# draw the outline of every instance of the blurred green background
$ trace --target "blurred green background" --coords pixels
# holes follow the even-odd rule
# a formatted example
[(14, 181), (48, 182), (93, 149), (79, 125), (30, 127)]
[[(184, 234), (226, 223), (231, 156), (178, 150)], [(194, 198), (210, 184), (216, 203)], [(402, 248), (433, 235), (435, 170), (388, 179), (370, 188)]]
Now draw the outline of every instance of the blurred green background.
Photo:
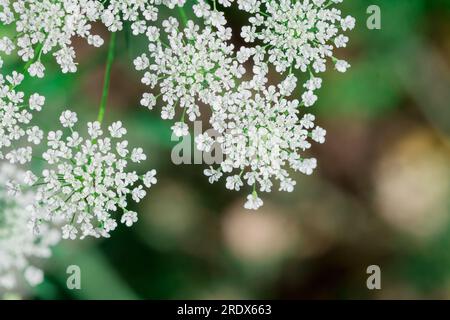
[[(126, 31), (119, 34), (117, 55), (112, 74), (111, 89), (105, 123), (121, 119), (129, 130), (128, 139), (133, 146), (141, 146), (151, 155), (142, 168), (157, 168), (158, 182), (137, 209), (140, 221), (132, 228), (121, 226), (107, 240), (64, 241), (56, 248), (54, 255), (45, 265), (46, 279), (44, 283), (23, 295), (38, 299), (230, 299), (362, 298), (366, 299), (450, 298), (450, 0), (347, 0), (340, 8), (357, 19), (357, 28), (350, 33), (351, 45), (336, 54), (348, 60), (353, 66), (346, 74), (339, 74), (330, 68), (313, 111), (328, 134), (326, 144), (313, 147), (312, 153), (318, 158), (319, 168), (313, 176), (296, 175), (297, 187), (293, 194), (275, 192), (265, 196), (265, 206), (257, 212), (249, 213), (242, 208), (246, 194), (227, 191), (222, 183), (211, 186), (203, 175), (203, 165), (174, 165), (170, 160), (171, 149), (178, 143), (170, 139), (170, 122), (160, 120), (158, 108), (153, 113), (139, 107), (140, 96), (145, 91), (133, 66), (133, 58), (145, 50), (145, 41), (130, 37)], [(46, 130), (54, 128), (61, 111), (69, 108), (79, 113), (81, 120), (95, 120), (101, 93), (107, 45), (97, 50), (76, 39), (79, 71), (76, 75), (62, 75), (54, 63), (47, 63), (47, 74), (43, 80), (26, 80), (25, 92), (38, 92), (46, 96), (46, 109), (36, 118)], [(379, 265), (382, 273), (382, 290), (368, 291), (366, 268), (371, 264)], [(82, 276), (82, 290), (68, 290), (66, 268), (70, 265), (80, 265)], [(381, 6), (382, 30), (368, 30), (366, 8), (373, 4)], [(245, 23), (246, 15), (231, 8), (225, 12), (235, 32), (235, 44), (240, 47), (239, 27)], [(20, 61), (6, 60), (5, 67), (22, 69)], [(105, 37), (108, 33), (96, 26)]]

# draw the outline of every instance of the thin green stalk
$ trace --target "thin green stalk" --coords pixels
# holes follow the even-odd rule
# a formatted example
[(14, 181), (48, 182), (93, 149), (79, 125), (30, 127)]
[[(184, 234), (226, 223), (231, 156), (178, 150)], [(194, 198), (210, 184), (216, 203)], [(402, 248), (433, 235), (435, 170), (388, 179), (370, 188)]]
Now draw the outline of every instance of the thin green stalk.
[(102, 123), (105, 113), (107, 102), (109, 92), (111, 72), (112, 66), (114, 60), (115, 52), (116, 37), (116, 33), (112, 33), (109, 44), (107, 59), (104, 79), (103, 90), (97, 120), (98, 122)]
[(178, 6), (178, 10), (183, 24), (185, 26), (187, 25), (188, 19), (186, 13), (184, 9), (184, 6)]

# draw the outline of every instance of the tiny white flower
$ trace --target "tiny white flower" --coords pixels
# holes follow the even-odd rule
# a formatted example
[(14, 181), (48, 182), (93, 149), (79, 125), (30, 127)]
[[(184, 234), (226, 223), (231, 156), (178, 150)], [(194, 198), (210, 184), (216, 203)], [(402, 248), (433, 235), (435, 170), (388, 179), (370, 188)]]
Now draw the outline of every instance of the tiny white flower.
[(352, 16), (347, 16), (346, 18), (341, 20), (341, 24), (343, 31), (350, 30), (354, 29), (356, 22), (355, 18), (351, 17)]
[(143, 182), (146, 187), (149, 188), (153, 185), (157, 183), (156, 174), (156, 170), (153, 169), (153, 170), (148, 171), (143, 177)]
[(100, 123), (97, 121), (93, 122), (88, 122), (88, 133), (92, 139), (96, 139), (98, 137), (103, 134)]
[(256, 193), (253, 193), (247, 196), (247, 201), (244, 206), (246, 209), (251, 210), (256, 210), (260, 208), (263, 204), (263, 201), (258, 197)]
[(154, 109), (153, 108), (156, 104), (156, 99), (154, 95), (149, 93), (144, 93), (142, 98), (140, 102), (141, 105), (149, 109), (150, 110)]
[(239, 191), (240, 189), (243, 185), (243, 183), (239, 175), (234, 175), (236, 176), (231, 176), (227, 177), (226, 182), (226, 188), (230, 190), (232, 190)]
[(313, 92), (314, 91), (306, 91), (302, 96), (302, 101), (305, 106), (306, 107), (310, 107), (314, 105), (318, 98)]
[(30, 171), (26, 171), (24, 175), (24, 183), (29, 186), (32, 186), (38, 179), (34, 174), (34, 173)]
[(209, 169), (205, 169), (204, 172), (204, 173), (208, 178), (210, 183), (213, 183), (219, 180), (222, 175), (223, 174), (219, 171), (221, 170), (216, 170), (211, 167)]
[(77, 117), (76, 113), (69, 110), (63, 111), (59, 119), (63, 127), (67, 127), (72, 128), (78, 120)]
[(40, 127), (34, 126), (30, 128), (26, 130), (26, 132), (28, 136), (28, 141), (36, 145), (40, 143), (43, 138), (43, 131), (38, 128)]
[(213, 146), (214, 140), (206, 133), (205, 133), (198, 135), (195, 139), (196, 145), (198, 150), (201, 151), (210, 152), (211, 150), (212, 144)]
[(317, 167), (317, 160), (314, 158), (310, 158), (312, 159), (304, 159), (301, 164), (300, 168), (300, 172), (301, 172), (307, 175), (311, 175), (316, 167)]
[(350, 66), (350, 65), (347, 61), (343, 60), (338, 60), (335, 64), (336, 70), (342, 73), (345, 73)]
[(29, 74), (33, 77), (43, 78), (44, 76), (45, 68), (43, 64), (39, 61), (38, 61), (34, 63), (30, 65), (30, 66), (28, 69)]
[(189, 129), (187, 124), (183, 122), (176, 122), (171, 128), (176, 137), (180, 137), (185, 136), (189, 134)]
[(137, 213), (132, 211), (128, 211), (124, 213), (121, 218), (121, 223), (125, 224), (127, 227), (131, 227), (132, 225), (138, 221)]
[(141, 202), (139, 201), (144, 198), (146, 194), (146, 193), (145, 189), (144, 191), (141, 185), (139, 185), (139, 186), (133, 189), (132, 192), (132, 197), (135, 202), (137, 203)]
[(288, 178), (281, 181), (280, 186), (280, 191), (291, 192), (293, 192), (294, 188), (296, 184), (297, 183), (293, 180)]
[(142, 161), (146, 160), (146, 156), (143, 152), (143, 149), (141, 148), (135, 148), (132, 150), (131, 159), (132, 161), (138, 163)]
[(31, 95), (29, 101), (29, 105), (31, 110), (41, 111), (43, 106), (45, 102), (45, 97), (35, 93), (36, 94)]
[(27, 281), (31, 286), (35, 286), (43, 282), (44, 278), (44, 275), (42, 270), (37, 268), (33, 266), (30, 266), (25, 269), (24, 276)]
[(322, 128), (317, 126), (312, 132), (312, 139), (317, 142), (322, 144), (325, 142), (326, 130)]
[(73, 240), (76, 239), (78, 231), (74, 226), (68, 224), (62, 227), (62, 238), (65, 239), (69, 239)]
[(109, 125), (108, 129), (110, 133), (113, 138), (120, 138), (126, 134), (127, 132), (127, 130), (122, 126), (122, 122), (120, 121), (116, 121), (118, 122), (114, 122), (110, 127)]

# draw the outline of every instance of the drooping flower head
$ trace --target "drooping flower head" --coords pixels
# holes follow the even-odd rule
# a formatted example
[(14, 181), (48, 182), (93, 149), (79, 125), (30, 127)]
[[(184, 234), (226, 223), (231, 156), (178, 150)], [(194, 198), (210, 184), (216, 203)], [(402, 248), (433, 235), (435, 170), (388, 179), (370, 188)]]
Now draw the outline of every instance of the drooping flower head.
[(10, 162), (23, 164), (31, 160), (32, 152), (32, 148), (28, 145), (39, 144), (43, 136), (43, 132), (36, 126), (31, 124), (33, 111), (41, 111), (45, 98), (35, 93), (26, 100), (24, 93), (15, 89), (23, 81), (23, 75), (14, 71), (11, 75), (6, 76), (0, 75), (0, 159), (6, 159)]
[(17, 183), (22, 183), (26, 174), (14, 166), (3, 162), (0, 166), (0, 292), (11, 292), (27, 283), (32, 286), (37, 285), (43, 281), (43, 272), (35, 263), (42, 259), (50, 258), (51, 252), (51, 247), (55, 245), (59, 242), (60, 236), (59, 232), (48, 224), (42, 223), (40, 227), (41, 232), (37, 233), (29, 227), (29, 221), (32, 219), (30, 207), (33, 204), (35, 193), (31, 190), (21, 192), (17, 187)]
[(32, 186), (37, 186), (38, 197), (35, 208), (45, 208), (45, 213), (41, 215), (40, 219), (50, 221), (56, 219), (63, 221), (62, 234), (63, 238), (70, 239), (83, 238), (87, 236), (102, 237), (109, 237), (109, 233), (117, 227), (117, 215), (121, 214), (120, 221), (128, 226), (137, 221), (137, 213), (129, 209), (129, 200), (138, 202), (147, 195), (144, 186), (148, 188), (156, 183), (155, 170), (151, 170), (142, 176), (133, 171), (127, 169), (129, 162), (136, 163), (147, 160), (142, 148), (128, 149), (128, 140), (121, 140), (127, 131), (119, 120), (108, 127), (108, 132), (104, 133), (99, 122), (91, 122), (87, 124), (88, 138), (83, 138), (81, 134), (73, 129), (78, 120), (76, 113), (69, 111), (64, 111), (60, 117), (60, 121), (65, 130), (52, 131), (48, 133), (47, 142), (48, 150), (44, 152), (43, 157), (48, 164), (40, 176), (31, 176), (27, 182)]

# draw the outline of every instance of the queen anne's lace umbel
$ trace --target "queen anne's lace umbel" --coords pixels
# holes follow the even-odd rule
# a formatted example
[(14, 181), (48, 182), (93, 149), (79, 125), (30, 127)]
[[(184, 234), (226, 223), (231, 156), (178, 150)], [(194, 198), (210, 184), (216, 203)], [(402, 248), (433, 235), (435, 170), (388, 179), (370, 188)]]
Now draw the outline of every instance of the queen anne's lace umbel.
[[(43, 136), (43, 132), (37, 126), (31, 125), (33, 111), (41, 111), (45, 101), (44, 97), (37, 94), (33, 94), (26, 100), (25, 95), (22, 91), (16, 91), (15, 88), (20, 85), (23, 79), (23, 75), (14, 71), (11, 75), (6, 76), (0, 75), (0, 159), (5, 159), (12, 163), (18, 163), (23, 164), (31, 160), (32, 154), (32, 149), (30, 145), (39, 144)], [(20, 142), (25, 146), (18, 146)]]
[(103, 40), (97, 35), (91, 34), (91, 23), (99, 19), (102, 8), (101, 2), (93, 0), (64, 0), (60, 1), (44, 0), (0, 0), (0, 23), (4, 25), (12, 25), (17, 33), (14, 37), (3, 36), (0, 40), (0, 51), (10, 55), (15, 50), (24, 62), (29, 62), (28, 72), (33, 76), (44, 77), (45, 67), (41, 60), (42, 56), (51, 52), (64, 73), (76, 71), (75, 52), (72, 43), (74, 37), (85, 38), (90, 45), (99, 46), (103, 44)]
[(143, 175), (139, 175), (134, 171), (127, 170), (129, 162), (138, 163), (147, 159), (141, 148), (128, 149), (128, 140), (121, 140), (127, 131), (119, 120), (108, 127), (107, 134), (103, 132), (99, 122), (91, 122), (87, 124), (88, 138), (83, 138), (81, 134), (73, 129), (77, 121), (77, 114), (68, 110), (61, 114), (60, 120), (65, 132), (61, 130), (48, 132), (47, 141), (48, 150), (44, 152), (43, 157), (48, 164), (39, 177), (31, 174), (28, 179), (28, 185), (37, 187), (36, 222), (59, 220), (63, 220), (62, 234), (63, 238), (70, 239), (83, 238), (87, 236), (102, 237), (109, 237), (110, 232), (117, 228), (116, 214), (121, 213), (120, 221), (129, 227), (138, 220), (137, 213), (129, 209), (129, 201), (139, 202), (146, 194), (144, 186), (148, 188), (156, 183), (156, 170), (151, 170)]
[(243, 82), (236, 91), (217, 98), (213, 106), (213, 115), (210, 121), (212, 125), (221, 135), (215, 139), (204, 134), (196, 139), (198, 149), (205, 151), (215, 143), (219, 144), (225, 158), (218, 168), (206, 169), (204, 173), (208, 176), (211, 183), (215, 182), (224, 174), (228, 175), (225, 188), (238, 191), (245, 185), (252, 187), (253, 191), (248, 197), (245, 205), (246, 209), (257, 209), (264, 203), (258, 196), (258, 191), (265, 192), (271, 192), (273, 185), (273, 180), (279, 180), (279, 191), (292, 192), (296, 182), (289, 177), (288, 168), (310, 175), (316, 166), (316, 160), (312, 158), (305, 158), (300, 154), (311, 147), (310, 139), (323, 144), (325, 137), (326, 131), (314, 124), (315, 117), (308, 113), (300, 115), (301, 102), (297, 99), (289, 99), (295, 88), (296, 79), (292, 74), (277, 86), (267, 85), (264, 73), (256, 75), (252, 81)]
[(355, 18), (348, 16), (343, 18), (340, 10), (332, 7), (333, 4), (343, 3), (343, 0), (305, 0), (301, 1), (283, 0), (261, 0), (259, 1), (242, 1), (248, 3), (247, 11), (256, 13), (249, 19), (250, 25), (242, 27), (241, 36), (246, 42), (253, 43), (258, 40), (262, 42), (264, 46), (256, 46), (256, 50), (263, 53), (257, 59), (266, 59), (275, 66), (278, 72), (284, 72), (293, 67), (303, 72), (323, 73), (326, 69), (326, 64), (328, 59), (332, 60), (337, 70), (344, 73), (350, 65), (345, 60), (339, 60), (333, 56), (334, 49), (345, 47), (349, 39), (341, 33), (354, 28), (355, 24)]
[(186, 114), (189, 121), (195, 121), (200, 115), (200, 104), (210, 105), (214, 100), (216, 96), (223, 94), (236, 86), (236, 80), (242, 77), (246, 70), (234, 55), (234, 46), (230, 44), (231, 32), (223, 28), (219, 30), (209, 25), (202, 29), (192, 21), (188, 21), (186, 26), (180, 27), (179, 23), (174, 17), (162, 22), (166, 37), (161, 37), (159, 30), (154, 27), (150, 27), (147, 32), (147, 36), (150, 42), (148, 55), (143, 54), (134, 60), (136, 70), (146, 70), (141, 82), (153, 88), (159, 87), (159, 92), (156, 96), (152, 93), (145, 93), (140, 103), (151, 110), (157, 103), (160, 96), (163, 104), (161, 115), (162, 119), (174, 119), (177, 107), (182, 111), (181, 119), (172, 128), (176, 136), (188, 135), (188, 127), (185, 122)]
[[(122, 31), (128, 23), (134, 36), (144, 34), (149, 42), (148, 51), (134, 60), (136, 70), (144, 71), (142, 82), (151, 88), (141, 99), (142, 106), (151, 109), (161, 103), (161, 118), (173, 119), (180, 114), (172, 129), (177, 137), (189, 134), (188, 121), (198, 120), (205, 107), (210, 115), (210, 125), (222, 135), (216, 138), (204, 133), (194, 138), (200, 151), (208, 151), (218, 144), (226, 159), (215, 168), (204, 170), (212, 183), (226, 173), (226, 188), (237, 191), (246, 184), (253, 189), (244, 207), (255, 210), (263, 204), (257, 192), (270, 192), (276, 180), (281, 191), (293, 191), (296, 182), (288, 175), (288, 168), (310, 175), (317, 164), (315, 159), (304, 158), (302, 153), (311, 147), (311, 140), (321, 143), (325, 141), (326, 130), (314, 125), (315, 117), (306, 110), (319, 99), (315, 92), (323, 86), (319, 74), (327, 70), (327, 63), (332, 63), (337, 71), (344, 72), (350, 67), (349, 63), (334, 56), (335, 49), (345, 47), (349, 39), (343, 33), (356, 25), (353, 17), (345, 17), (334, 6), (344, 0), (236, 0), (237, 6), (251, 15), (248, 25), (242, 28), (240, 35), (248, 46), (236, 50), (231, 42), (232, 32), (220, 7), (232, 6), (233, 0), (215, 0), (210, 4), (203, 0), (198, 0), (192, 7), (197, 22), (187, 20), (185, 13), (181, 15), (181, 23), (172, 16), (164, 20), (161, 28), (155, 25), (161, 5), (171, 8), (184, 5), (185, 0), (60, 0), (0, 0), (0, 24), (13, 26), (17, 35), (0, 39), (0, 51), (9, 54), (14, 51), (25, 61), (29, 75), (43, 77), (45, 69), (40, 57), (52, 53), (64, 73), (76, 71), (75, 53), (72, 43), (74, 37), (85, 38), (89, 44), (100, 46), (104, 41), (91, 31), (93, 22), (102, 22), (110, 32)], [(66, 110), (59, 119), (68, 132), (52, 131), (48, 134), (48, 150), (42, 155), (49, 165), (38, 177), (29, 175), (28, 182), (39, 189), (36, 208), (44, 208), (46, 213), (39, 212), (36, 222), (51, 220), (56, 216), (64, 219), (63, 238), (108, 236), (117, 224), (114, 212), (122, 212), (121, 221), (130, 227), (137, 219), (137, 214), (128, 208), (129, 197), (138, 203), (146, 193), (140, 181), (147, 187), (156, 182), (154, 169), (143, 176), (125, 170), (129, 161), (137, 163), (146, 159), (141, 148), (127, 150), (127, 141), (119, 140), (126, 132), (119, 121), (108, 127), (109, 135), (105, 137), (98, 122), (88, 123), (88, 139), (72, 129), (78, 118), (75, 113)], [(32, 110), (40, 110), (45, 98), (35, 94), (30, 97), (28, 105), (24, 105), (23, 93), (14, 91), (24, 76), (14, 72), (11, 76), (0, 78), (1, 121), (0, 152), (10, 147), (6, 154), (0, 155), (12, 162), (26, 163), (31, 157), (31, 148), (27, 146), (15, 147), (16, 142), (27, 135), (28, 143), (38, 144), (44, 135), (38, 128), (30, 125)], [(270, 85), (267, 78), (272, 67), (285, 79), (277, 85)], [(248, 75), (244, 65), (252, 65), (252, 75)]]
[[(332, 6), (343, 0), (280, 0), (237, 0), (238, 8), (251, 13), (248, 26), (242, 28), (241, 35), (244, 41), (254, 46), (240, 48), (237, 52), (228, 43), (232, 35), (231, 29), (226, 27), (227, 21), (217, 6), (229, 7), (233, 0), (216, 0), (212, 5), (200, 0), (193, 7), (194, 13), (200, 20), (199, 26), (190, 21), (180, 28), (178, 21), (171, 17), (162, 24), (168, 40), (163, 39), (158, 28), (149, 26), (145, 31), (150, 43), (148, 52), (135, 59), (135, 69), (147, 71), (141, 81), (154, 89), (159, 87), (159, 93), (145, 93), (141, 101), (142, 106), (152, 109), (158, 102), (159, 96), (163, 99), (162, 118), (171, 119), (175, 117), (177, 106), (182, 110), (181, 120), (175, 123), (172, 129), (176, 136), (188, 135), (189, 130), (185, 120), (185, 114), (192, 121), (199, 117), (201, 108), (209, 108), (211, 126), (221, 134), (214, 138), (205, 133), (195, 137), (197, 148), (208, 153), (215, 146), (219, 146), (226, 159), (216, 168), (212, 167), (204, 171), (211, 183), (217, 181), (224, 173), (228, 174), (226, 188), (237, 191), (246, 184), (253, 188), (244, 207), (251, 209), (258, 209), (263, 203), (257, 192), (271, 192), (274, 179), (279, 181), (279, 190), (291, 192), (296, 184), (289, 176), (288, 168), (310, 175), (317, 166), (316, 158), (303, 158), (302, 153), (311, 147), (310, 140), (324, 144), (326, 130), (314, 125), (315, 117), (305, 109), (313, 106), (318, 99), (316, 91), (322, 87), (322, 79), (317, 75), (326, 71), (328, 61), (332, 62), (338, 72), (345, 72), (350, 66), (346, 61), (335, 58), (334, 51), (347, 45), (348, 38), (341, 33), (354, 28), (355, 20), (350, 16), (343, 18), (340, 11)], [(272, 67), (286, 79), (277, 86), (268, 85), (268, 74)], [(243, 65), (252, 57), (253, 63), (253, 80), (239, 83), (247, 75)], [(297, 88), (301, 88), (297, 99), (288, 99)], [(304, 83), (299, 83), (298, 79), (304, 79)]]
[(20, 183), (25, 178), (26, 174), (14, 166), (3, 162), (0, 166), (0, 293), (3, 291), (14, 291), (17, 287), (22, 286), (25, 281), (32, 286), (37, 285), (43, 281), (43, 271), (34, 264), (41, 259), (49, 258), (51, 254), (51, 247), (58, 243), (60, 238), (60, 234), (56, 229), (45, 223), (40, 224), (40, 232), (36, 233), (30, 226), (29, 222), (32, 217), (30, 207), (33, 203), (35, 194), (32, 190), (23, 191), (20, 195), (16, 195), (18, 191), (16, 183)]
[(101, 20), (108, 29), (113, 32), (119, 31), (123, 29), (124, 22), (130, 22), (133, 35), (137, 35), (145, 33), (148, 27), (148, 23), (154, 22), (158, 19), (159, 7), (160, 5), (164, 5), (171, 9), (173, 9), (176, 5), (183, 6), (186, 0), (110, 0), (101, 12)]
[(42, 78), (46, 72), (41, 57), (47, 54), (52, 54), (64, 73), (77, 71), (76, 54), (72, 41), (76, 37), (83, 38), (91, 45), (99, 48), (105, 41), (98, 35), (92, 33), (92, 27), (94, 23), (101, 22), (107, 27), (109, 31), (114, 32), (122, 30), (125, 22), (130, 22), (133, 35), (137, 35), (146, 32), (148, 22), (156, 22), (158, 15), (158, 6), (163, 5), (173, 9), (177, 5), (183, 5), (186, 0), (113, 0), (109, 1), (93, 0), (63, 0), (59, 1), (47, 0), (0, 0), (0, 25), (12, 26), (16, 32), (14, 37), (3, 36), (0, 40), (0, 51), (8, 55), (16, 51), (22, 60), (28, 63), (28, 71), (30, 75)]
[[(242, 28), (241, 35), (246, 43), (263, 43), (250, 48), (241, 48), (240, 54), (254, 57), (254, 76), (252, 81), (242, 83), (237, 89), (217, 97), (212, 105), (213, 112), (209, 123), (222, 135), (214, 139), (204, 134), (196, 138), (198, 150), (207, 151), (215, 144), (219, 145), (224, 155), (225, 159), (218, 168), (210, 168), (204, 171), (211, 183), (217, 181), (223, 174), (227, 174), (226, 187), (231, 190), (238, 190), (246, 184), (253, 188), (253, 192), (247, 196), (246, 209), (258, 209), (263, 203), (257, 192), (270, 192), (273, 186), (273, 180), (279, 180), (279, 191), (292, 192), (296, 182), (289, 177), (288, 168), (310, 175), (318, 164), (315, 158), (303, 158), (302, 153), (311, 147), (311, 140), (324, 144), (326, 130), (314, 125), (315, 117), (301, 109), (313, 106), (318, 98), (314, 92), (322, 87), (322, 79), (316, 75), (325, 71), (328, 59), (332, 61), (339, 72), (345, 72), (350, 66), (347, 62), (334, 57), (334, 49), (345, 47), (349, 39), (340, 32), (353, 29), (356, 21), (351, 17), (342, 18), (341, 11), (331, 6), (342, 2), (342, 0), (304, 0), (300, 1), (282, 0), (237, 0), (239, 8), (253, 14), (249, 19), (250, 25)], [(308, 73), (307, 81), (300, 85), (304, 90), (300, 99), (287, 99), (297, 89), (297, 79), (293, 71)], [(276, 87), (267, 84), (267, 74), (272, 64), (278, 73), (288, 76)], [(230, 6), (232, 1), (223, 0), (218, 2), (225, 6)]]

